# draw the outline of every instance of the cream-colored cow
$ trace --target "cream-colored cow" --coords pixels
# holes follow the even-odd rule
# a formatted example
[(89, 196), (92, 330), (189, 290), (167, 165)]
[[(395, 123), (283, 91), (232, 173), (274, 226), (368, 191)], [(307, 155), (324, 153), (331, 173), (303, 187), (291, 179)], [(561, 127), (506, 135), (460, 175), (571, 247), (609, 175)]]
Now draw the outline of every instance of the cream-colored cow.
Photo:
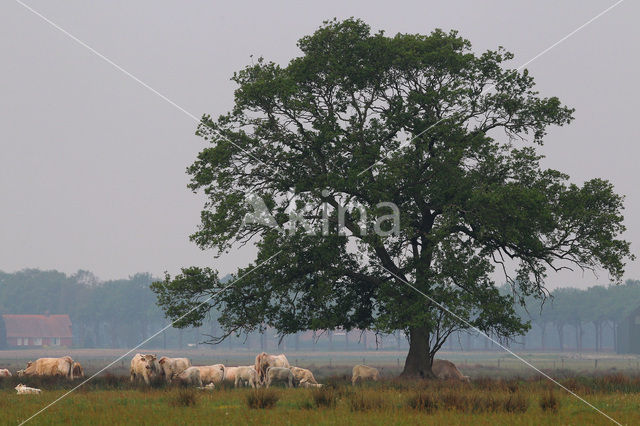
[(26, 369), (18, 371), (18, 376), (60, 376), (73, 379), (73, 364), (74, 362), (72, 358), (68, 356), (57, 358), (40, 358), (33, 362), (28, 362)]
[(191, 361), (187, 358), (177, 358), (161, 357), (158, 362), (159, 363), (166, 381), (171, 382), (174, 376), (179, 374), (191, 366)]
[(442, 379), (454, 379), (469, 382), (470, 380), (468, 376), (464, 376), (457, 368), (453, 363), (447, 360), (439, 359), (434, 359), (432, 366), (432, 371), (437, 378)]
[(0, 377), (10, 377), (12, 376), (11, 372), (7, 369), (0, 369)]
[(240, 385), (245, 386), (250, 386), (254, 388), (258, 387), (259, 385), (258, 373), (253, 366), (243, 366), (239, 367), (236, 367), (234, 385), (236, 388)]
[(162, 376), (162, 371), (157, 359), (156, 355), (150, 354), (143, 354), (137, 353), (131, 361), (130, 372), (130, 379), (132, 383), (137, 379), (142, 378), (147, 385), (149, 385), (151, 381), (158, 377)]
[(23, 384), (19, 384), (15, 387), (15, 391), (16, 390), (18, 395), (31, 394), (40, 394), (42, 390), (35, 388), (27, 387), (27, 386)]
[(266, 373), (266, 378), (265, 383), (267, 389), (274, 383), (279, 382), (285, 383), (286, 386), (290, 388), (293, 387), (294, 376), (290, 369), (285, 367), (268, 367)]
[(196, 366), (194, 367), (200, 370), (200, 376), (202, 381), (204, 385), (213, 384), (218, 385), (224, 380), (225, 370), (225, 366), (222, 364), (214, 364), (216, 365), (204, 366)]
[(256, 356), (255, 361), (255, 368), (258, 374), (260, 382), (264, 384), (265, 380), (266, 370), (270, 367), (280, 367), (289, 368), (290, 366), (289, 362), (284, 354), (274, 355), (270, 355), (264, 352), (262, 352)]
[(368, 380), (379, 381), (379, 371), (375, 368), (364, 365), (355, 365), (352, 370), (352, 385), (355, 385), (356, 383)]
[(196, 367), (189, 367), (178, 374), (173, 378), (178, 382), (193, 386), (202, 387), (202, 382), (200, 374), (200, 370)]
[(311, 384), (317, 384), (317, 382), (313, 375), (313, 374), (310, 370), (298, 367), (289, 367), (294, 376), (294, 385), (298, 385), (303, 382), (307, 382)]

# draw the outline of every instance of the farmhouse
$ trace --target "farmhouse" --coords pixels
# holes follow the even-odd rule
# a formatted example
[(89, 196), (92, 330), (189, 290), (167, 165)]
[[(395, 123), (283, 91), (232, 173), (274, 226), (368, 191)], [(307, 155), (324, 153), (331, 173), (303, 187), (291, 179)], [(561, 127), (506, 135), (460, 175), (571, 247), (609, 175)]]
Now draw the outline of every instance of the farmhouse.
[(72, 344), (72, 326), (71, 321), (68, 315), (22, 315), (4, 314), (2, 317), (3, 327), (0, 327), (4, 333), (5, 347), (12, 348), (55, 346), (63, 346), (70, 347)]

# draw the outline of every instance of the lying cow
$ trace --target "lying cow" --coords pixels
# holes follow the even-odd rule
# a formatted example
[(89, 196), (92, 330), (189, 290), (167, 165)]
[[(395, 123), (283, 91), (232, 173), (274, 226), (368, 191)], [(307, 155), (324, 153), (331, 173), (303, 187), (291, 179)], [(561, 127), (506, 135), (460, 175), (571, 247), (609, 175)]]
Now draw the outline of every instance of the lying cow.
[(73, 359), (68, 356), (58, 358), (42, 358), (38, 359), (34, 362), (28, 362), (26, 368), (18, 371), (18, 376), (60, 376), (73, 379)]
[(72, 367), (73, 373), (73, 377), (76, 378), (83, 378), (85, 377), (83, 368), (79, 362), (74, 362)]
[(215, 387), (214, 383), (210, 383), (204, 386), (198, 387), (198, 389), (203, 390), (209, 390), (211, 391), (215, 389)]
[(131, 361), (130, 372), (130, 379), (132, 383), (137, 379), (142, 378), (147, 385), (149, 385), (151, 381), (161, 376), (162, 372), (160, 365), (157, 360), (156, 355), (148, 354), (141, 354), (137, 353)]
[(178, 382), (182, 384), (193, 386), (202, 387), (202, 381), (200, 375), (200, 370), (195, 367), (189, 367), (175, 376), (174, 379)]
[(42, 390), (35, 388), (27, 387), (27, 386), (23, 384), (19, 384), (15, 387), (15, 391), (16, 390), (18, 395), (29, 394), (40, 394)]
[(358, 382), (369, 380), (378, 381), (379, 379), (379, 371), (375, 368), (364, 365), (355, 365), (352, 370), (352, 385), (354, 385)]
[(312, 372), (310, 370), (298, 367), (289, 367), (294, 376), (294, 383), (296, 386), (303, 382), (307, 382), (311, 384), (318, 384), (314, 377)]
[(453, 379), (468, 382), (470, 381), (469, 377), (461, 374), (461, 373), (453, 363), (447, 360), (439, 359), (434, 359), (432, 365), (432, 371), (438, 379)]
[(253, 389), (259, 386), (258, 374), (253, 366), (242, 366), (240, 367), (236, 367), (235, 373), (235, 377), (234, 386), (237, 388), (239, 384), (243, 386), (251, 386)]
[(225, 366), (222, 364), (214, 364), (216, 365), (204, 366), (196, 366), (195, 368), (199, 369), (200, 373), (200, 377), (202, 381), (202, 383), (206, 385), (211, 384), (219, 384), (223, 381), (225, 373)]
[(262, 352), (256, 356), (255, 361), (255, 370), (257, 371), (260, 383), (265, 383), (265, 378), (266, 372), (269, 367), (282, 367), (289, 368), (290, 366), (289, 362), (284, 354), (276, 355), (270, 355), (264, 352)]
[(175, 358), (163, 357), (158, 361), (165, 377), (166, 381), (170, 383), (173, 377), (177, 375), (191, 366), (191, 361), (187, 358)]
[(269, 367), (266, 372), (266, 387), (268, 388), (274, 383), (279, 382), (283, 382), (287, 387), (292, 388), (293, 386), (294, 378), (293, 374), (289, 368), (283, 367)]
[(300, 387), (307, 388), (319, 388), (323, 387), (323, 384), (313, 383), (306, 380), (302, 380), (304, 381), (299, 382), (298, 386)]
[(10, 377), (12, 376), (11, 372), (7, 369), (0, 369), (0, 377)]

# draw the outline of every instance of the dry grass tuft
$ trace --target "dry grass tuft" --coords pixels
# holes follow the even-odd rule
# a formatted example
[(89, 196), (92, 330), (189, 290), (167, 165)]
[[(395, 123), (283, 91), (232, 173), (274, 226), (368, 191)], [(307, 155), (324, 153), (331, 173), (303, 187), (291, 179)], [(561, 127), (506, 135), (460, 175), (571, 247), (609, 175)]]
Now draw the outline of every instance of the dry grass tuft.
[(172, 397), (169, 401), (169, 405), (176, 407), (188, 407), (197, 405), (198, 398), (197, 394), (193, 388), (182, 388), (172, 393)]
[(548, 412), (557, 413), (560, 407), (560, 401), (556, 397), (553, 391), (549, 388), (548, 392), (541, 397), (539, 403), (540, 406), (543, 411)]
[(278, 392), (272, 389), (258, 388), (248, 393), (246, 397), (247, 406), (252, 409), (269, 409), (274, 407), (278, 401), (280, 397)]

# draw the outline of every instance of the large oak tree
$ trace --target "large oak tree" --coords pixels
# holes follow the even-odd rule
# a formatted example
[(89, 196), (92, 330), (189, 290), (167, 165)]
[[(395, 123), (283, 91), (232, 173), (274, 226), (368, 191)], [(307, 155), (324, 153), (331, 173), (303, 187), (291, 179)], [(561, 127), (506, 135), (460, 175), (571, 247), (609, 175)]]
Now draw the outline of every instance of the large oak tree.
[[(515, 315), (514, 306), (528, 296), (544, 297), (546, 273), (564, 268), (605, 269), (613, 280), (620, 280), (630, 245), (619, 237), (624, 230), (621, 199), (606, 180), (594, 179), (577, 186), (563, 172), (542, 168), (538, 151), (548, 126), (569, 124), (573, 112), (554, 97), (541, 97), (534, 89), (534, 80), (526, 70), (519, 72), (504, 65), (514, 56), (501, 48), (475, 55), (468, 40), (437, 29), (428, 35), (372, 33), (362, 20), (329, 21), (298, 43), (302, 54), (284, 66), (261, 59), (233, 75), (237, 86), (234, 110), (215, 119), (205, 116), (196, 132), (211, 144), (202, 151), (188, 171), (192, 179), (189, 187), (206, 195), (200, 226), (191, 239), (201, 247), (225, 254), (234, 244), (255, 243), (259, 251), (253, 264), (236, 272), (233, 285), (223, 292), (215, 270), (191, 267), (152, 286), (166, 314), (185, 326), (200, 323), (212, 309), (219, 310), (225, 336), (272, 325), (282, 336), (302, 330), (346, 329), (405, 330), (411, 343), (403, 374), (430, 377), (432, 358), (451, 332), (473, 327), (501, 338), (511, 338), (530, 327)], [(253, 211), (248, 194), (261, 197), (279, 226), (288, 221), (291, 204), (303, 205), (307, 224), (324, 231), (314, 233), (298, 223), (293, 232), (281, 232), (266, 221), (244, 221), (245, 215)], [(390, 213), (378, 204), (391, 201), (400, 209), (399, 231), (382, 235), (373, 231), (373, 217)], [(514, 289), (510, 296), (499, 293), (492, 278), (497, 267)], [(339, 222), (339, 207), (345, 206), (344, 229)], [(427, 297), (410, 288), (406, 280)]]

